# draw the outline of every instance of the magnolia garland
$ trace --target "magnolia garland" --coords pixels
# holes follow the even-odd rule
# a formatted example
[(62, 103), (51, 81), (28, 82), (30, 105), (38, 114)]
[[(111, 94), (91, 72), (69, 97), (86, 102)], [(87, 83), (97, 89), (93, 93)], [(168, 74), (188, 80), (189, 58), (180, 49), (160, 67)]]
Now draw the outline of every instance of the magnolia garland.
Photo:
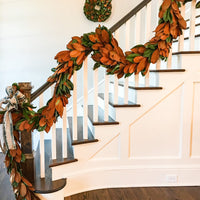
[[(33, 111), (33, 107), (28, 103), (24, 104), (19, 110), (13, 111), (12, 116), (13, 120), (15, 141), (17, 146), (17, 149), (7, 151), (5, 162), (6, 166), (11, 177), (11, 183), (17, 199), (21, 200), (24, 199), (39, 199), (31, 192), (34, 191), (32, 184), (27, 181), (23, 176), (20, 163), (25, 160), (24, 156), (19, 145), (20, 142), (19, 137), (20, 132), (24, 131), (31, 132), (35, 129), (39, 131), (45, 131), (48, 133), (51, 127), (56, 121), (59, 116), (62, 117), (64, 108), (68, 102), (71, 95), (69, 90), (73, 90), (73, 84), (71, 81), (74, 71), (79, 70), (82, 66), (84, 61), (89, 54), (92, 53), (92, 58), (95, 62), (94, 69), (103, 66), (110, 75), (116, 74), (118, 78), (127, 77), (141, 72), (144, 76), (148, 71), (151, 63), (155, 63), (160, 59), (167, 60), (172, 45), (172, 41), (182, 34), (182, 30), (186, 28), (186, 22), (181, 15), (179, 8), (182, 6), (180, 2), (184, 3), (184, 0), (164, 0), (159, 11), (159, 23), (155, 30), (155, 36), (147, 43), (134, 46), (131, 50), (124, 53), (119, 46), (117, 41), (106, 27), (102, 26), (96, 28), (95, 32), (87, 33), (80, 37), (76, 36), (72, 37), (72, 39), (67, 45), (67, 49), (58, 53), (55, 58), (58, 62), (58, 66), (52, 69), (53, 75), (48, 78), (48, 82), (56, 82), (53, 95), (46, 105), (37, 111), (38, 112)], [(0, 111), (0, 123), (2, 123), (4, 113)]]

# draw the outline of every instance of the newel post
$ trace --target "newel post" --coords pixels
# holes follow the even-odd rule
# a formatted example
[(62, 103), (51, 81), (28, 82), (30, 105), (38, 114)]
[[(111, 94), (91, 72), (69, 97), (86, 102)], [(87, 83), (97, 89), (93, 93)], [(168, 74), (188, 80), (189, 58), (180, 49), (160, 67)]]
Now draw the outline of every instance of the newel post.
[[(32, 148), (32, 136), (31, 132), (29, 132), (23, 131), (21, 134), (21, 147), (22, 151), (25, 155), (26, 156), (26, 160), (25, 163), (22, 164), (23, 173), (28, 180), (33, 183), (34, 179), (34, 160)], [(30, 82), (20, 82), (18, 84), (20, 88), (20, 89), (25, 96), (30, 100), (32, 87)]]

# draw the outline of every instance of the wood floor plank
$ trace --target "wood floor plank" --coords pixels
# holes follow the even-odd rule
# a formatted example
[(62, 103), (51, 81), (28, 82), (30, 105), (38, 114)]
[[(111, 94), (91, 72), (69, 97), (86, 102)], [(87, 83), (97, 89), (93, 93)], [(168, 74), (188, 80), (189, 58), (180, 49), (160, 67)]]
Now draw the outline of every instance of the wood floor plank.
[(195, 186), (197, 187), (154, 187), (132, 188), (114, 188), (101, 190), (97, 190), (86, 192), (71, 196), (72, 197), (66, 197), (65, 200), (200, 200), (200, 187)]

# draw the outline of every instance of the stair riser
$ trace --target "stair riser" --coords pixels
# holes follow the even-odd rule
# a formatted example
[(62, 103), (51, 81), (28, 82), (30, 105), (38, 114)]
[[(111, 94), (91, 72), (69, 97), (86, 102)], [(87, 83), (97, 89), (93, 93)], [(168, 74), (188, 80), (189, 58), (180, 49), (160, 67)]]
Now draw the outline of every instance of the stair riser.
[[(111, 118), (115, 120), (116, 117), (115, 108), (109, 104), (109, 115)], [(99, 97), (98, 98), (98, 102), (100, 107), (104, 110), (104, 99), (103, 99)]]

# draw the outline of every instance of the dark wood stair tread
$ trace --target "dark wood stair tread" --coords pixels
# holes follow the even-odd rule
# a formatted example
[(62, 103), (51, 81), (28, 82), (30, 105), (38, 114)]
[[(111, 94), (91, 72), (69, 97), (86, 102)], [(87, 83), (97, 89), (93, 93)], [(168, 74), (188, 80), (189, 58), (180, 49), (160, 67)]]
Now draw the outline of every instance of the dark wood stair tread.
[(113, 125), (118, 124), (120, 123), (114, 120), (109, 116), (109, 121), (104, 121), (104, 113), (103, 108), (102, 110), (99, 106), (98, 109), (98, 120), (96, 123), (93, 119), (93, 114), (94, 110), (93, 106), (94, 107), (93, 105), (89, 105), (88, 108), (88, 116), (93, 125)]
[(150, 70), (150, 72), (185, 72), (185, 69), (156, 69), (154, 70)]
[[(78, 140), (74, 140), (72, 141), (72, 145), (86, 144), (87, 143), (97, 142), (98, 140), (94, 138), (93, 134), (89, 127), (88, 128), (88, 139), (83, 139), (83, 117), (77, 117), (77, 121), (78, 127), (77, 126), (78, 136)], [(72, 139), (73, 131), (73, 122), (72, 117), (68, 117), (69, 128), (70, 130), (71, 137)]]
[[(195, 37), (195, 38), (199, 38), (200, 36), (200, 34), (196, 34)], [(188, 37), (184, 37), (184, 40), (188, 40), (190, 38)], [(173, 41), (173, 43), (178, 42), (178, 39), (177, 39)]]
[[(146, 86), (140, 85), (142, 86), (135, 86), (137, 87), (133, 86), (133, 82), (132, 85), (130, 82), (128, 87), (129, 89), (140, 90), (159, 90), (164, 89), (162, 87), (158, 86)], [(123, 82), (119, 82), (118, 85), (124, 87), (124, 83)], [(110, 83), (114, 84), (114, 83), (112, 80)]]
[(49, 166), (50, 167), (54, 167), (62, 165), (71, 163), (76, 162), (79, 160), (77, 159), (73, 159), (65, 158), (61, 160), (57, 159), (51, 160), (51, 162)]
[[(114, 107), (139, 107), (142, 105), (138, 104), (133, 103), (135, 102), (129, 101), (128, 100), (128, 104), (124, 104), (124, 98), (118, 96), (118, 103), (116, 104), (114, 104), (114, 95), (111, 93), (109, 93), (109, 104)], [(98, 96), (102, 99), (104, 100), (104, 93), (99, 93)]]
[(66, 186), (67, 182), (66, 179), (62, 179), (54, 181), (52, 181), (52, 179), (43, 178), (39, 178), (37, 179), (36, 180), (34, 184), (35, 192), (35, 193), (39, 193), (44, 194), (56, 192), (62, 189)]
[(48, 193), (52, 193), (60, 190), (64, 188), (65, 187), (67, 182), (66, 179), (61, 179), (54, 181), (52, 179), (52, 171), (50, 167), (49, 169), (49, 163), (51, 159), (51, 141), (49, 140), (45, 140), (44, 144), (45, 146), (45, 178), (40, 178), (40, 151), (39, 144), (35, 155), (34, 163), (35, 169), (35, 177), (33, 183), (34, 188), (36, 193), (41, 193), (43, 194)]
[(176, 55), (185, 54), (200, 54), (200, 51), (179, 51), (181, 52), (176, 52), (172, 53), (172, 55)]

